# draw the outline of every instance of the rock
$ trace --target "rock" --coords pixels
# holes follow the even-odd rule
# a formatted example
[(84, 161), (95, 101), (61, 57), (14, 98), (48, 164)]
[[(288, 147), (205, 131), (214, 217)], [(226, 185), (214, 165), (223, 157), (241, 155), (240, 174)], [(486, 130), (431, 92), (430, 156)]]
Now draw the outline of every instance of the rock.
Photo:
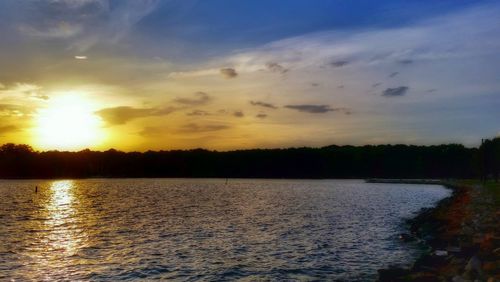
[(411, 235), (406, 233), (403, 233), (399, 235), (399, 237), (402, 241), (406, 242), (410, 242), (415, 240), (415, 237)]
[(475, 254), (468, 262), (466, 266), (465, 267), (465, 273), (467, 277), (475, 278), (482, 277), (483, 275), (482, 264), (478, 257)]
[(452, 278), (452, 282), (465, 282), (469, 280), (467, 280), (462, 277), (458, 275), (457, 275)]
[(447, 249), (448, 252), (453, 253), (457, 253), (461, 252), (461, 249), (458, 247), (449, 246)]
[(399, 281), (403, 279), (404, 277), (410, 273), (411, 272), (407, 269), (402, 268), (398, 267), (391, 267), (388, 269), (380, 269), (378, 270), (378, 274), (379, 276), (378, 281)]
[(437, 256), (447, 256), (448, 254), (448, 252), (444, 250), (437, 250), (433, 253)]
[(499, 255), (500, 255), (500, 248), (495, 248), (497, 249), (493, 250), (493, 253)]
[(481, 271), (481, 262), (477, 256), (473, 256), (468, 262), (465, 268), (465, 270), (469, 271), (473, 270), (477, 272)]

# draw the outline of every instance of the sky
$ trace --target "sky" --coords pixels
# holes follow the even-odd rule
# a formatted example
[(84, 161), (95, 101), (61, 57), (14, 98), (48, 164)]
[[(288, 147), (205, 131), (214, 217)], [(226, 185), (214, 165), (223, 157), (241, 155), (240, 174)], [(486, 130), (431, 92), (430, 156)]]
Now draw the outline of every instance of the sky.
[(0, 4), (0, 143), (26, 143), (39, 150), (119, 149), (129, 151), (202, 148), (221, 150), (338, 145), (388, 144), (422, 144), (458, 143), (476, 147), (482, 139), (500, 135), (500, 1), (430, 0), (399, 1), (323, 0), (51, 0), (2, 0)]

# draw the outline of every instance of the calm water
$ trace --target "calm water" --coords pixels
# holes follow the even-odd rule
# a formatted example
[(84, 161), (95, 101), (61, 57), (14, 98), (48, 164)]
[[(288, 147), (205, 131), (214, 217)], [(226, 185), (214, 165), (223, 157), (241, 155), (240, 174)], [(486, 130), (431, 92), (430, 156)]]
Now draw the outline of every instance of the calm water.
[[(371, 184), (353, 180), (232, 180), (226, 185), (225, 180), (153, 179), (121, 179), (115, 180), (93, 179), (88, 180), (40, 181), (0, 181), (0, 280), (48, 280), (93, 280), (100, 281), (165, 279), (188, 280), (315, 280), (374, 280), (377, 269), (390, 264), (410, 262), (418, 252), (416, 247), (397, 241), (397, 235), (404, 230), (403, 221), (423, 207), (429, 207), (450, 194), (444, 187), (431, 185)], [(34, 193), (34, 186), (39, 185), (39, 193)]]

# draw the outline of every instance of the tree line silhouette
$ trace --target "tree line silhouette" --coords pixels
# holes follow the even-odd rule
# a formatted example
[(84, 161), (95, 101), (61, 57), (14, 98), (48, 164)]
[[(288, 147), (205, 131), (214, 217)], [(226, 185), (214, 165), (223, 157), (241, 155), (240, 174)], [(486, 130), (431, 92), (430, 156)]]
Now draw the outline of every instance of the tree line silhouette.
[(0, 147), (0, 178), (76, 178), (99, 177), (186, 177), (253, 178), (484, 178), (498, 178), (500, 173), (500, 137), (489, 140), (485, 140), (479, 148), (468, 148), (458, 144), (452, 144), (429, 146), (401, 145), (329, 146), (317, 148), (259, 149), (220, 152), (201, 149), (139, 152), (124, 152), (113, 149), (102, 151), (83, 150), (78, 152), (55, 151), (37, 152), (27, 145), (5, 144)]

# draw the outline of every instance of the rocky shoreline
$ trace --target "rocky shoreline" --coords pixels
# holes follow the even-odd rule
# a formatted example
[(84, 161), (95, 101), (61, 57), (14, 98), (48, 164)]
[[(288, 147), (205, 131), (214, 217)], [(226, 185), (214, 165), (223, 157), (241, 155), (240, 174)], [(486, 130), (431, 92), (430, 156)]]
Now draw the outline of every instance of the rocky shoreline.
[(400, 236), (403, 241), (419, 240), (424, 242), (428, 249), (410, 268), (391, 267), (377, 271), (379, 275), (378, 281), (489, 281), (500, 281), (500, 215), (498, 199), (491, 189), (485, 187), (478, 182), (455, 182), (430, 180), (367, 180), (368, 182), (387, 183), (436, 184), (442, 184), (453, 191), (451, 196), (440, 201), (435, 208), (422, 210), (417, 216), (409, 221), (409, 233)]

